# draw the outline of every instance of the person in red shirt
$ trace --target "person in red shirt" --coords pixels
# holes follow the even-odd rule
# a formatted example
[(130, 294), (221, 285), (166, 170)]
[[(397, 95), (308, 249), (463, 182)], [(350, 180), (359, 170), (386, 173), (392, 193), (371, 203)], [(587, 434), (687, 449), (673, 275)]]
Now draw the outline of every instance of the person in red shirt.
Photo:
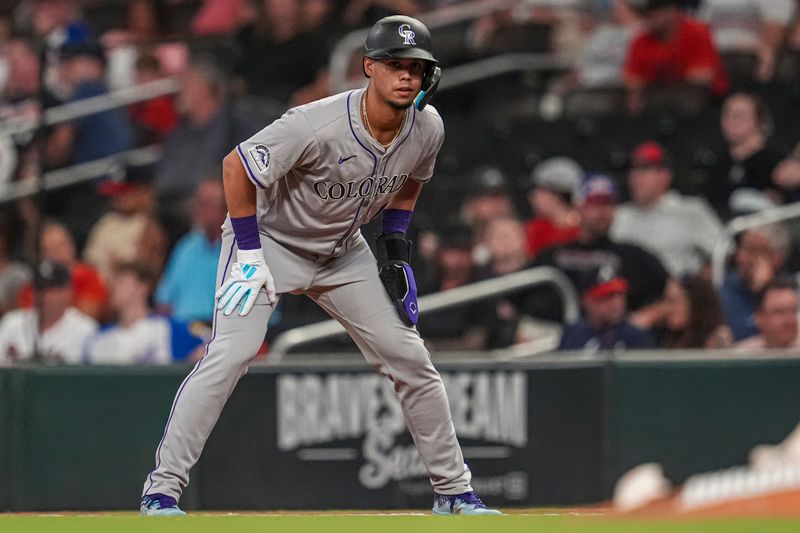
[[(173, 98), (167, 94), (153, 99), (133, 104), (129, 107), (129, 113), (132, 121), (137, 131), (138, 140), (140, 144), (161, 143), (177, 124), (178, 116)], [(161, 68), (160, 62), (154, 55), (143, 55), (136, 60), (136, 83), (141, 84), (157, 80), (166, 77)]]
[[(73, 239), (67, 228), (61, 224), (54, 222), (47, 222), (43, 227), (40, 238), (40, 255), (43, 260), (50, 260), (58, 262), (68, 267), (71, 271), (73, 291), (73, 305), (80, 311), (96, 320), (102, 320), (106, 311), (106, 304), (108, 295), (106, 287), (98, 273), (92, 266), (78, 261)], [(31, 308), (34, 304), (33, 285), (29, 283), (21, 289), (19, 297), (19, 306), (23, 308)]]
[(703, 23), (684, 14), (680, 8), (681, 0), (636, 0), (633, 4), (643, 15), (643, 30), (631, 43), (625, 65), (625, 83), (628, 90), (628, 106), (631, 111), (640, 111), (643, 106), (642, 93), (644, 88), (651, 85), (662, 85), (688, 83), (708, 87), (714, 96), (723, 96), (727, 91), (730, 83), (708, 27)]
[(578, 163), (568, 157), (553, 157), (542, 162), (536, 166), (532, 174), (533, 187), (528, 194), (528, 200), (535, 216), (526, 223), (527, 252), (530, 258), (535, 258), (541, 250), (559, 244), (565, 244), (578, 239), (580, 215), (572, 203), (572, 196), (583, 179), (583, 170)]

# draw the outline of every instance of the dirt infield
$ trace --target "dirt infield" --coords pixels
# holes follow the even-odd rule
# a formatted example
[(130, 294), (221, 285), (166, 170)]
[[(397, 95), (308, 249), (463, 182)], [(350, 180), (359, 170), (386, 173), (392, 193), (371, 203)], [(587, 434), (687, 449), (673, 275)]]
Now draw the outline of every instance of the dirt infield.
[(651, 504), (640, 510), (630, 514), (617, 516), (629, 516), (639, 518), (665, 518), (669, 517), (704, 518), (738, 518), (745, 517), (800, 518), (800, 489), (741, 498), (732, 498), (710, 504), (689, 507), (683, 502), (679, 493), (668, 500)]

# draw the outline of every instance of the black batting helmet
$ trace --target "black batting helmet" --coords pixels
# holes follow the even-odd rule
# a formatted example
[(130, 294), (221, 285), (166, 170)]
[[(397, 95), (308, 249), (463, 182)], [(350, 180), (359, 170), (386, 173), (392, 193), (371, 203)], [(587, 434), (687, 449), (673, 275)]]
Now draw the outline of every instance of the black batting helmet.
[(393, 15), (381, 19), (372, 26), (366, 39), (364, 47), (364, 56), (374, 59), (405, 58), (420, 59), (430, 62), (431, 66), (437, 62), (432, 53), (431, 36), (429, 31), (423, 23), (414, 18), (401, 15)]

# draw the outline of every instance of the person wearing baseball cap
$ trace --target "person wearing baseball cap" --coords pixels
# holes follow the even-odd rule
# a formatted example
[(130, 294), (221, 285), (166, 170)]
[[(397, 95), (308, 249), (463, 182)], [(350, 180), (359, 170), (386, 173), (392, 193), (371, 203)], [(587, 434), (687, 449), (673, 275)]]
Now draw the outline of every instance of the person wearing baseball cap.
[(572, 198), (583, 177), (583, 170), (578, 163), (568, 157), (553, 157), (542, 162), (532, 171), (532, 188), (528, 194), (528, 200), (535, 217), (526, 223), (527, 247), (528, 255), (533, 258), (542, 250), (550, 246), (574, 241), (578, 237), (580, 216), (572, 204)]
[(673, 177), (671, 158), (663, 146), (655, 141), (646, 141), (637, 146), (631, 153), (631, 165), (628, 178), (628, 187), (632, 201), (619, 207), (610, 233), (614, 240), (634, 243), (658, 256), (673, 276), (697, 272), (711, 254), (721, 231), (721, 224), (715, 213), (703, 199), (683, 195), (671, 188)]
[[(626, 297), (627, 309), (638, 311), (660, 300), (667, 278), (667, 273), (656, 257), (636, 245), (610, 240), (609, 233), (617, 211), (618, 189), (614, 180), (606, 174), (591, 173), (584, 178), (574, 195), (573, 202), (580, 215), (579, 235), (575, 241), (551, 247), (542, 251), (534, 262), (534, 266), (553, 266), (564, 272), (577, 288), (586, 287), (586, 278), (592, 278), (600, 268), (611, 266), (627, 284)], [(560, 299), (550, 288), (541, 288), (533, 291), (525, 306), (527, 314), (539, 318), (557, 321), (562, 320)]]
[(709, 28), (702, 22), (683, 13), (681, 0), (630, 0), (632, 5), (642, 16), (643, 30), (632, 42), (629, 48), (625, 68), (625, 83), (628, 90), (628, 106), (630, 111), (637, 112), (644, 107), (643, 92), (647, 86), (661, 86), (673, 84), (690, 84), (708, 88), (714, 96), (719, 97), (727, 93), (729, 82), (723, 64), (712, 38)]
[[(82, 163), (118, 153), (134, 147), (134, 134), (127, 115), (123, 108), (115, 108), (83, 117), (59, 126), (62, 132), (58, 138), (67, 140), (50, 149), (48, 155), (55, 163), (68, 159), (74, 164)], [(83, 41), (64, 44), (59, 51), (59, 80), (64, 86), (72, 102), (109, 93), (106, 81), (106, 57), (102, 46), (97, 41)]]
[(119, 263), (136, 260), (142, 260), (153, 266), (162, 265), (166, 258), (167, 238), (165, 229), (153, 214), (156, 206), (155, 191), (153, 183), (155, 166), (151, 164), (140, 165), (128, 164), (112, 171), (109, 178), (98, 184), (98, 192), (108, 199), (111, 209), (100, 217), (91, 228), (84, 250), (84, 256), (100, 273), (107, 284), (113, 278), (115, 266)]
[(34, 273), (33, 285), (40, 303), (38, 309), (28, 308), (16, 309), (5, 314), (0, 322), (0, 366), (13, 364), (20, 361), (33, 360), (49, 363), (80, 363), (81, 352), (85, 341), (98, 327), (94, 320), (73, 307), (73, 293), (72, 278), (69, 268), (64, 264), (46, 259), (38, 265)]
[(619, 275), (614, 267), (609, 264), (600, 267), (589, 276), (581, 279), (581, 299), (585, 316), (577, 322), (568, 326), (564, 330), (559, 347), (562, 350), (598, 350), (652, 348), (655, 343), (650, 334), (631, 324), (627, 319), (626, 297), (628, 290), (628, 281)]
[(502, 170), (493, 166), (479, 166), (470, 173), (467, 180), (467, 188), (463, 202), (460, 209), (460, 220), (469, 226), (476, 239), (476, 245), (473, 251), (475, 261), (479, 264), (485, 264), (489, 259), (489, 252), (484, 242), (484, 234), (488, 225), (492, 220), (515, 215), (515, 211), (509, 190), (508, 181)]

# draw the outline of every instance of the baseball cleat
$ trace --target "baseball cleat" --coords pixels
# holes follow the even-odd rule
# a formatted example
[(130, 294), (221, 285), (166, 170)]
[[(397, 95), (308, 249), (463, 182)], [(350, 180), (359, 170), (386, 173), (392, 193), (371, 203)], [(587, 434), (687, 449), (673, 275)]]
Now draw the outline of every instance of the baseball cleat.
[(435, 494), (434, 505), (432, 511), (432, 515), (455, 515), (459, 514), (464, 515), (502, 515), (503, 513), (498, 510), (488, 508), (473, 491), (455, 495), (445, 495)]
[(142, 496), (140, 507), (140, 515), (145, 516), (183, 516), (187, 514), (179, 508), (176, 499), (159, 493)]

